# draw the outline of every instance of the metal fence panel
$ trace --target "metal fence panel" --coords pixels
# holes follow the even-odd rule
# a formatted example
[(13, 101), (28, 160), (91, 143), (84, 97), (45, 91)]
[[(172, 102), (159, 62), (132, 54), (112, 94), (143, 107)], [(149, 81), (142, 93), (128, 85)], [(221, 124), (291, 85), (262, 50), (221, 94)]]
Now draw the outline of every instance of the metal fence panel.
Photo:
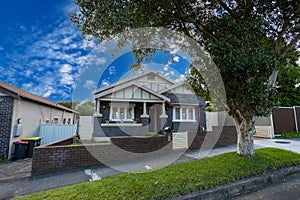
[(48, 144), (71, 137), (76, 135), (76, 133), (77, 125), (75, 124), (64, 125), (56, 124), (41, 124), (40, 126), (40, 130), (39, 135), (42, 139), (41, 140), (41, 145), (45, 145)]

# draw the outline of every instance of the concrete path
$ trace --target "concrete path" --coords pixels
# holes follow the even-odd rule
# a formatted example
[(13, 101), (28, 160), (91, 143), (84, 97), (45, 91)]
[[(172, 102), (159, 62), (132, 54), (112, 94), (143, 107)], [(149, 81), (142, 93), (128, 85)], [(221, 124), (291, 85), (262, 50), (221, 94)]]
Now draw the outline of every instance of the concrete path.
[[(292, 151), (298, 153), (300, 153), (300, 139), (257, 139), (259, 140), (254, 140), (254, 148), (256, 149), (270, 147), (278, 148), (287, 150)], [(196, 159), (200, 159), (206, 157), (210, 157), (222, 154), (228, 152), (235, 152), (237, 147), (236, 145), (229, 145), (229, 146), (217, 148), (210, 150), (203, 150), (187, 152), (184, 155), (192, 157)]]
[(132, 171), (140, 172), (142, 171), (147, 172), (147, 170), (156, 169), (167, 165), (194, 160), (194, 158), (188, 157), (181, 152), (174, 152), (173, 154), (163, 155), (159, 157), (149, 157), (132, 162), (124, 163), (108, 167), (103, 165), (94, 167), (70, 170), (39, 175), (31, 175), (31, 159), (27, 159), (23, 160), (0, 164), (0, 199), (8, 199), (13, 197), (20, 196), (36, 192), (75, 184), (85, 182), (87, 182), (103, 178), (109, 176), (125, 173)]
[(298, 153), (300, 153), (300, 139), (267, 139), (265, 140), (255, 140), (254, 142), (255, 148), (260, 148), (271, 147), (283, 149), (291, 151)]
[[(51, 189), (55, 188), (89, 181), (93, 180), (93, 176), (87, 174), (85, 170), (90, 169), (95, 178), (101, 178), (123, 173), (127, 171), (132, 171), (133, 169), (137, 171), (145, 171), (174, 163), (185, 162), (196, 159), (200, 159), (206, 157), (210, 157), (228, 152), (232, 152), (236, 151), (236, 145), (232, 145), (225, 147), (217, 148), (210, 151), (188, 151), (183, 155), (179, 152), (168, 155), (163, 155), (159, 157), (150, 157), (134, 162), (123, 163), (112, 167), (100, 166), (92, 168), (88, 168), (56, 172), (40, 175), (31, 175), (31, 159), (27, 159), (23, 160), (0, 164), (0, 199), (7, 199), (16, 196), (28, 194), (34, 192)], [(255, 140), (254, 144), (256, 148), (273, 147), (285, 149), (300, 153), (300, 140), (295, 140), (269, 139), (267, 140)]]

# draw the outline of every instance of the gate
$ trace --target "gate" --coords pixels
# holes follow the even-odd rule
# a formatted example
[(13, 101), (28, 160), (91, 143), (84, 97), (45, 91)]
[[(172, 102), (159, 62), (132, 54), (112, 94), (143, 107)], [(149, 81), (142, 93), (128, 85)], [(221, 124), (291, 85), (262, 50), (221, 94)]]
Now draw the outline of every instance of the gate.
[(173, 138), (172, 143), (174, 151), (175, 150), (184, 150), (188, 149), (188, 132), (176, 132), (178, 133), (173, 133)]
[(300, 119), (300, 108), (299, 106), (296, 106), (292, 107), (283, 107), (273, 108), (272, 113), (272, 122), (273, 126), (274, 134), (282, 134), (286, 132), (297, 132), (299, 131)]

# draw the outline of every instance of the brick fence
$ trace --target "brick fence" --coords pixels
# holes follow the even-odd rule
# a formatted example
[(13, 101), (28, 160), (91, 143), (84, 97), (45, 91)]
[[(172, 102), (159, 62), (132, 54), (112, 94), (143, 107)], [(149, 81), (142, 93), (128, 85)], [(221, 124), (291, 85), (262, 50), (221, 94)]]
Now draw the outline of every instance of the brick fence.
[[(166, 137), (162, 136), (158, 137), (120, 137), (110, 138), (112, 143), (102, 144), (91, 144), (68, 146), (53, 146), (56, 145), (70, 144), (72, 140), (71, 137), (65, 141), (60, 141), (59, 143), (46, 146), (36, 147), (34, 150), (32, 162), (32, 173), (42, 173), (61, 170), (87, 167), (104, 164), (112, 164), (131, 161), (149, 156), (154, 156), (172, 152), (172, 143), (168, 142)], [(188, 133), (189, 150), (203, 149), (214, 146), (215, 148), (232, 144), (236, 144), (237, 138), (235, 127), (224, 127), (219, 138), (216, 133), (217, 131), (221, 131), (219, 127), (215, 127), (212, 132), (192, 134), (193, 133)], [(211, 144), (211, 145), (202, 146), (204, 139), (206, 144)], [(217, 139), (217, 144), (212, 144), (212, 143)]]
[(66, 169), (82, 168), (89, 166), (105, 164), (112, 164), (142, 158), (146, 156), (153, 156), (173, 151), (172, 150), (172, 144), (168, 142), (166, 137), (146, 137), (142, 138), (129, 137), (125, 138), (111, 138), (111, 144), (91, 144), (68, 146), (48, 146), (36, 147), (34, 150), (32, 162), (32, 173), (41, 173)]
[[(195, 134), (189, 133), (188, 138), (189, 136), (188, 142), (189, 140), (189, 150), (205, 149), (209, 148), (213, 146), (214, 148), (219, 147), (221, 147), (237, 143), (237, 134), (236, 130), (234, 126), (224, 126), (222, 130), (221, 131), (221, 127), (213, 127), (213, 131), (209, 132), (202, 132)], [(202, 146), (205, 139), (205, 141), (206, 146)], [(217, 140), (216, 144), (214, 144), (214, 140), (215, 141)], [(215, 133), (222, 133), (219, 135)]]

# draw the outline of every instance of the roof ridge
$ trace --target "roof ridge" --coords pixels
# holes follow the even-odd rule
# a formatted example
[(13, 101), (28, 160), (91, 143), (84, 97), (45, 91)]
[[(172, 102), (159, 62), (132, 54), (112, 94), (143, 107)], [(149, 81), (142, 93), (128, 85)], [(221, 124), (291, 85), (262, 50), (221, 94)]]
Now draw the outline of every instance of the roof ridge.
[(49, 100), (45, 98), (35, 94), (31, 92), (29, 92), (17, 87), (0, 81), (0, 88), (4, 88), (3, 89), (15, 94), (18, 96), (35, 101), (36, 102), (44, 104), (55, 107), (65, 110), (68, 110), (72, 112), (77, 112), (73, 110), (64, 106)]

